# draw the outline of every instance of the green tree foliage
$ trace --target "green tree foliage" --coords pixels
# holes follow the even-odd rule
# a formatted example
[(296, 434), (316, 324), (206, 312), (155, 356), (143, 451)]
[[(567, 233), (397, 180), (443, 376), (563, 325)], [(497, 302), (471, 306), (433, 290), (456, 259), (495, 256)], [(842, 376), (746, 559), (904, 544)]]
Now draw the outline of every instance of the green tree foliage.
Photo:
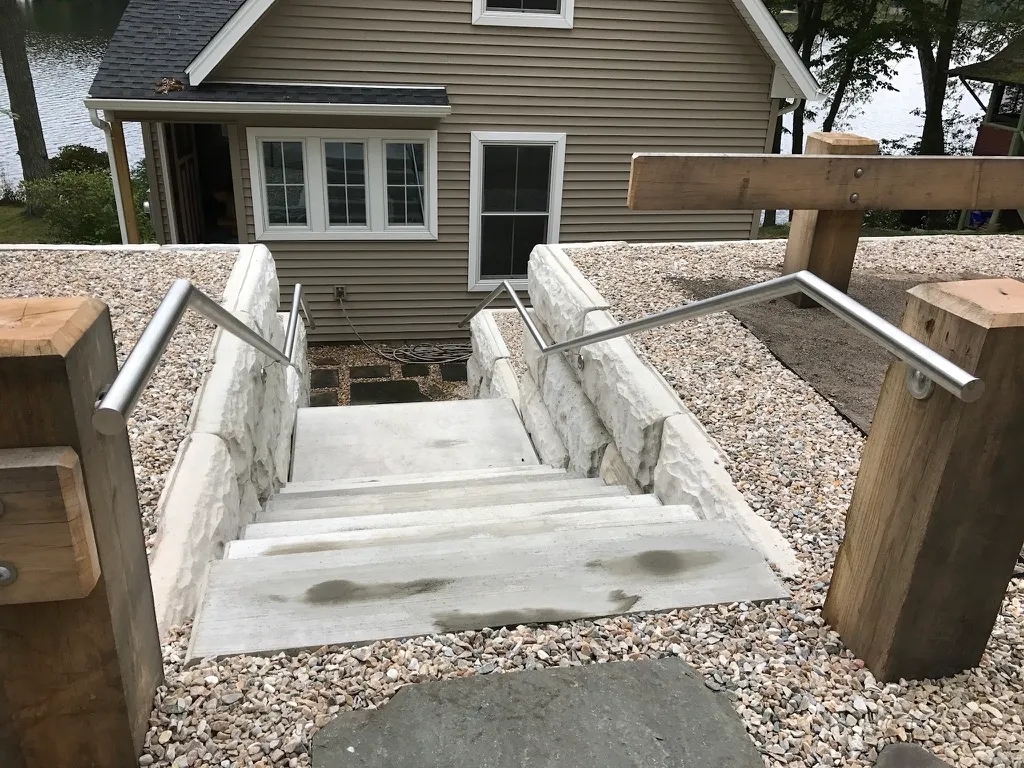
[(56, 155), (50, 160), (52, 172), (57, 173), (72, 171), (82, 172), (109, 169), (109, 163), (107, 154), (88, 146), (79, 144), (72, 144), (61, 147)]

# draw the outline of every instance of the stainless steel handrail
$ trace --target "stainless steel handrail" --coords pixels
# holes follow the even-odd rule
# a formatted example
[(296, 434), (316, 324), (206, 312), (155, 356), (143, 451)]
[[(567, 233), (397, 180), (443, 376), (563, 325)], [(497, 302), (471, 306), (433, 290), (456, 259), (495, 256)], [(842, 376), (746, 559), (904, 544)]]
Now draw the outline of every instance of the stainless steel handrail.
[(92, 417), (93, 427), (102, 434), (116, 434), (125, 428), (128, 420), (160, 360), (186, 309), (191, 308), (231, 334), (265, 354), (274, 361), (286, 365), (293, 365), (291, 353), (295, 343), (299, 304), (313, 327), (304, 301), (302, 285), (296, 285), (290, 315), (285, 347), (288, 353), (280, 350), (196, 287), (188, 279), (178, 279), (173, 283), (112, 383), (98, 402)]
[(301, 282), (294, 286), (291, 308), (288, 319), (285, 342), (283, 351), (290, 361), (294, 364), (294, 346), (296, 341), (300, 307), (306, 321), (307, 328), (311, 330), (316, 327), (311, 315)]
[(801, 271), (648, 316), (607, 329), (550, 345), (545, 342), (542, 335), (509, 281), (504, 281), (458, 324), (462, 328), (477, 314), (491, 304), (503, 291), (508, 294), (542, 355), (548, 355), (654, 328), (800, 292), (805, 294), (911, 366), (907, 376), (907, 387), (918, 400), (928, 398), (936, 383), (965, 402), (973, 402), (983, 395), (984, 383), (807, 270)]

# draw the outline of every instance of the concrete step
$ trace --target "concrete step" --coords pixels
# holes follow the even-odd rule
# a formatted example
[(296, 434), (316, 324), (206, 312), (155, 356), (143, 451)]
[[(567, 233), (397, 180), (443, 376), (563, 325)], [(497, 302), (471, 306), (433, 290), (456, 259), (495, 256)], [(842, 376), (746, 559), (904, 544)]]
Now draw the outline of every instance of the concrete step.
[(632, 521), (639, 525), (654, 521), (699, 520), (692, 507), (662, 507), (655, 496), (647, 495), (630, 496), (483, 507), (476, 510), (454, 509), (336, 518), (309, 521), (250, 525), (243, 539), (228, 543), (224, 558), (275, 555), (348, 548), (381, 539), (417, 538), (421, 540), (483, 534), (490, 535), (514, 534), (531, 530), (560, 529), (585, 524), (589, 526)]
[(620, 486), (607, 486), (599, 479), (562, 480), (542, 483), (517, 480), (474, 488), (453, 487), (440, 489), (416, 490), (361, 495), (353, 497), (339, 496), (313, 506), (294, 505), (288, 502), (271, 502), (259, 518), (259, 523), (320, 519), (353, 515), (369, 515), (385, 513), (459, 507), (466, 508), (547, 500), (560, 500), (608, 496), (625, 496), (631, 494), (627, 488)]
[(214, 561), (191, 637), (190, 659), (245, 653), (261, 653), (522, 623), (545, 623), (570, 619), (787, 597), (787, 592), (735, 524), (725, 521), (686, 521), (650, 527), (624, 521), (622, 525), (506, 536), (490, 536), (358, 547), (345, 550)]
[(300, 409), (297, 416), (292, 481), (307, 481), (349, 479), (394, 474), (427, 473), (540, 464), (515, 406), (508, 399), (476, 400)]
[[(380, 496), (393, 493), (416, 493), (427, 494), (454, 491), (464, 494), (492, 486), (523, 485), (548, 485), (578, 478), (570, 478), (564, 470), (541, 467), (535, 467), (532, 471), (486, 474), (482, 476), (468, 473), (464, 478), (431, 481), (422, 476), (413, 476), (425, 479), (406, 482), (394, 482), (370, 483), (357, 486), (335, 488), (330, 490), (318, 488), (334, 483), (301, 483), (300, 486), (315, 486), (308, 490), (301, 490), (287, 494), (278, 493), (268, 503), (267, 508), (276, 510), (297, 509), (329, 505), (339, 500), (357, 499), (375, 495)], [(543, 489), (537, 488), (538, 495), (543, 495)], [(473, 472), (487, 472), (485, 469)]]
[(507, 478), (526, 478), (536, 476), (554, 475), (565, 476), (565, 470), (552, 468), (546, 465), (520, 465), (511, 467), (476, 470), (462, 470), (422, 474), (384, 475), (348, 480), (291, 482), (279, 490), (275, 497), (279, 499), (291, 499), (305, 496), (338, 493), (350, 493), (371, 492), (403, 486), (424, 488), (469, 482), (482, 484)]

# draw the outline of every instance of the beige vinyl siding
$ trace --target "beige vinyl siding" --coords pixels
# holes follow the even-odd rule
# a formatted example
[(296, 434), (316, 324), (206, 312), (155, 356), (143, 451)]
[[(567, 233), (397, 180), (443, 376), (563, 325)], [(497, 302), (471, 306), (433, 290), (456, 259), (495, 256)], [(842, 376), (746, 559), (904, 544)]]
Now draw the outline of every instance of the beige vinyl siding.
[[(352, 335), (331, 296), (333, 284), (345, 285), (350, 296), (349, 311), (359, 330), (374, 339), (462, 335), (453, 325), (482, 295), (467, 292), (471, 131), (565, 132), (567, 137), (560, 240), (566, 242), (620, 239), (639, 241), (746, 238), (751, 232), (751, 213), (636, 214), (625, 206), (630, 156), (638, 151), (763, 152), (772, 105), (769, 99), (772, 65), (727, 0), (576, 0), (574, 30), (472, 26), (470, 0), (280, 0), (211, 76), (210, 80), (446, 85), (453, 114), (438, 122), (388, 120), (379, 127), (430, 127), (439, 130), (439, 237), (437, 242), (270, 242), (284, 286), (298, 279), (308, 286), (322, 339), (349, 340)], [(247, 227), (254, 232), (244, 127), (283, 125), (356, 127), (346, 118), (273, 120), (247, 116), (239, 125)]]
[(170, 232), (168, 211), (166, 201), (166, 192), (162, 171), (162, 160), (158, 140), (159, 123), (143, 122), (141, 126), (146, 156), (147, 175), (150, 183), (150, 202), (156, 240), (161, 244), (170, 243)]

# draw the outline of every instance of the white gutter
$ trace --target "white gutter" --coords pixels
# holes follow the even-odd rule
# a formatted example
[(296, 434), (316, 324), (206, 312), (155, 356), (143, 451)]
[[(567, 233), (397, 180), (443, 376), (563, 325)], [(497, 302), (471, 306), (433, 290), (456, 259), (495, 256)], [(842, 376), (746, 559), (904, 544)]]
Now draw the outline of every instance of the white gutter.
[(119, 223), (122, 245), (128, 244), (127, 230), (124, 209), (124, 205), (121, 195), (118, 174), (114, 157), (114, 151), (110, 123), (100, 118), (97, 109), (89, 107), (89, 114), (91, 123), (104, 132), (106, 140), (108, 158)]
[(100, 109), (133, 112), (147, 112), (163, 114), (185, 113), (190, 114), (308, 114), (439, 118), (448, 116), (451, 112), (450, 105), (398, 105), (278, 102), (242, 102), (147, 99), (111, 99), (91, 98), (85, 100), (86, 107), (93, 111)]
[(795, 98), (791, 104), (779, 108), (778, 115), (779, 116), (787, 115), (792, 113), (806, 100), (799, 98)]

